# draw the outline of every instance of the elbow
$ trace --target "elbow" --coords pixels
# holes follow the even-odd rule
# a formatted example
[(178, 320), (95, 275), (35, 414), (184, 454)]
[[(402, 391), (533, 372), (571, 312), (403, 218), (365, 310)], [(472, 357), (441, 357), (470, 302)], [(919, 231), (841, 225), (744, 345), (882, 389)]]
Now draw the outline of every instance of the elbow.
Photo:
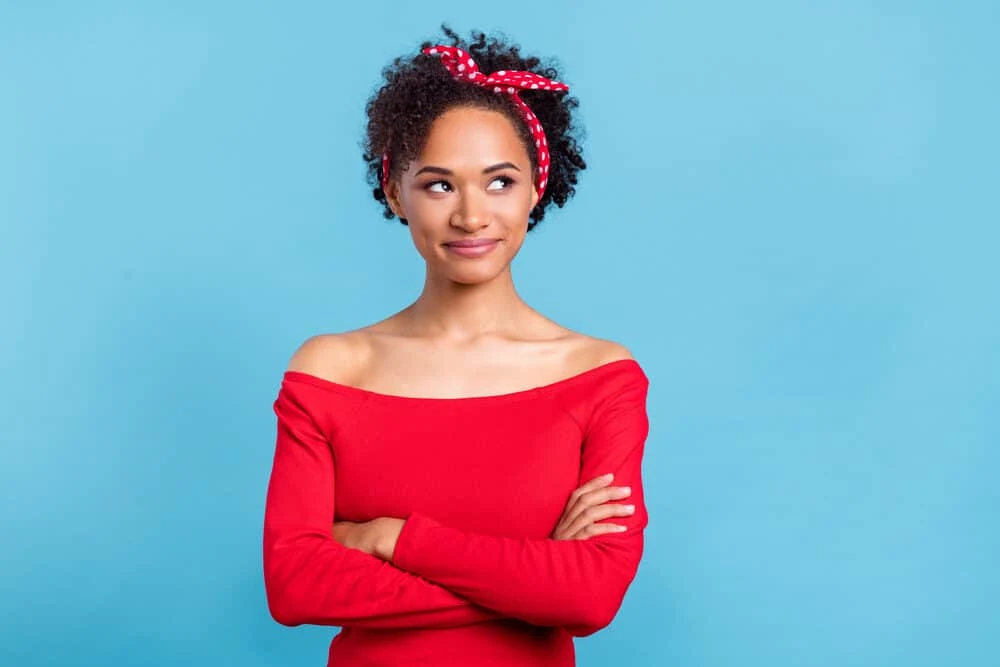
[(270, 615), (277, 623), (289, 627), (295, 627), (301, 625), (305, 622), (301, 609), (290, 600), (287, 590), (282, 590), (274, 581), (266, 581), (265, 586), (267, 606)]
[(577, 626), (567, 626), (566, 629), (569, 634), (574, 637), (586, 637), (595, 633), (603, 628), (603, 626), (575, 625)]
[(320, 570), (334, 571), (337, 565), (321, 551), (331, 540), (301, 540), (295, 545), (290, 539), (281, 544), (268, 543), (265, 547), (263, 562), (264, 585), (267, 607), (271, 617), (279, 624), (290, 627), (308, 624), (331, 624), (335, 611), (323, 607), (325, 597), (327, 586), (319, 589)]
[(269, 614), (279, 624), (290, 627), (300, 626), (309, 622), (309, 596), (304, 594), (302, 580), (300, 575), (309, 555), (287, 538), (283, 544), (273, 540), (265, 540), (263, 559), (263, 573), (266, 602)]
[(571, 610), (568, 622), (563, 624), (572, 635), (581, 637), (591, 635), (611, 624), (621, 608), (627, 591), (635, 575), (635, 569), (630, 567), (619, 576), (610, 581), (605, 581), (602, 587), (581, 587), (573, 601), (567, 600), (566, 609)]
[(303, 596), (297, 591), (300, 587), (296, 585), (296, 577), (290, 574), (295, 570), (284, 563), (280, 563), (271, 558), (265, 558), (264, 577), (264, 585), (267, 608), (271, 617), (279, 624), (290, 627), (298, 626), (307, 622), (306, 618), (307, 614), (303, 604)]
[[(582, 637), (591, 635), (610, 625), (622, 606), (625, 596), (637, 573), (642, 551), (641, 544), (642, 532), (636, 534), (640, 542), (638, 547), (616, 559), (608, 561), (606, 566), (594, 568), (590, 577), (590, 581), (600, 581), (600, 585), (575, 587), (575, 599), (567, 602), (566, 608), (573, 610), (571, 622), (562, 624), (572, 635)], [(603, 545), (607, 549), (614, 548), (613, 544)]]
[(281, 612), (276, 611), (273, 607), (269, 608), (271, 617), (278, 623), (287, 627), (295, 627), (303, 624), (291, 616), (286, 615), (283, 611)]
[(596, 610), (592, 617), (587, 625), (589, 630), (588, 634), (592, 634), (610, 625), (620, 608), (620, 604), (614, 604), (612, 605), (604, 605)]
[(575, 614), (565, 627), (570, 634), (577, 637), (585, 637), (595, 633), (611, 624), (620, 607), (620, 603), (596, 603), (592, 598), (586, 605), (579, 608), (579, 613)]
[(278, 623), (287, 627), (294, 627), (304, 624), (300, 617), (290, 613), (287, 609), (276, 606), (269, 603), (269, 611), (272, 618)]

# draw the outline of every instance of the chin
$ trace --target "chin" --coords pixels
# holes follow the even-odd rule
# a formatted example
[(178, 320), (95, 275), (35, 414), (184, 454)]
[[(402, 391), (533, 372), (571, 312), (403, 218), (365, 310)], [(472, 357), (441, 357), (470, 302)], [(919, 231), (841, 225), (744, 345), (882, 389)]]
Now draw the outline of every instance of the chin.
[(487, 283), (498, 277), (501, 273), (494, 270), (484, 268), (480, 269), (471, 269), (455, 271), (447, 271), (446, 274), (449, 280), (455, 283), (467, 285), (473, 285)]

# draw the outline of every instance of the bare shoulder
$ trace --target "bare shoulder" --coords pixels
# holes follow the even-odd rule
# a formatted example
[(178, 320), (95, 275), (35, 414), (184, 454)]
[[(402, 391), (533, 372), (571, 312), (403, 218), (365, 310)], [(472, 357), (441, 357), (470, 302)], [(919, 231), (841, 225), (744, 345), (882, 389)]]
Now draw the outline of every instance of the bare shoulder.
[(622, 344), (615, 341), (577, 334), (576, 347), (577, 351), (575, 355), (578, 365), (585, 370), (621, 360), (635, 359), (629, 348)]
[(337, 333), (327, 333), (314, 335), (304, 341), (293, 354), (287, 366), (287, 370), (301, 372), (337, 382), (348, 382), (356, 373), (367, 357), (369, 346), (367, 337), (361, 329)]

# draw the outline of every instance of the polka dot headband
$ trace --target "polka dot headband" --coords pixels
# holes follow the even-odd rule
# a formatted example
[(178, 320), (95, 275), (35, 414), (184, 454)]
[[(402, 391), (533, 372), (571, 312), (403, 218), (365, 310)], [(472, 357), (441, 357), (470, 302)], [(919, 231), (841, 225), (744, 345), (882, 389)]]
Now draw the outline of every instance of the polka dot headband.
[[(484, 87), (492, 87), (493, 92), (507, 94), (516, 105), (528, 126), (536, 147), (537, 153), (538, 172), (536, 188), (540, 200), (544, 192), (549, 174), (550, 156), (544, 131), (540, 122), (528, 106), (519, 96), (518, 90), (535, 90), (568, 91), (567, 85), (541, 76), (532, 72), (523, 71), (503, 70), (487, 75), (480, 72), (478, 66), (466, 51), (456, 47), (438, 45), (422, 49), (424, 54), (441, 56), (442, 63), (456, 80), (464, 81)], [(384, 192), (388, 183), (390, 165), (388, 149), (382, 156), (382, 175), (381, 184)]]

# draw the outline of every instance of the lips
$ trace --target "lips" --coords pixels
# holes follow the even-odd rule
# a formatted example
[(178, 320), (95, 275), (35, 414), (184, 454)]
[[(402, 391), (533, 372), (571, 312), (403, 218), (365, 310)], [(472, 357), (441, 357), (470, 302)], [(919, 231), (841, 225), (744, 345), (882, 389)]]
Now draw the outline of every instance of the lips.
[(484, 238), (482, 239), (468, 239), (445, 243), (444, 245), (452, 247), (474, 247), (487, 246), (495, 243), (499, 241), (499, 239), (491, 238)]

